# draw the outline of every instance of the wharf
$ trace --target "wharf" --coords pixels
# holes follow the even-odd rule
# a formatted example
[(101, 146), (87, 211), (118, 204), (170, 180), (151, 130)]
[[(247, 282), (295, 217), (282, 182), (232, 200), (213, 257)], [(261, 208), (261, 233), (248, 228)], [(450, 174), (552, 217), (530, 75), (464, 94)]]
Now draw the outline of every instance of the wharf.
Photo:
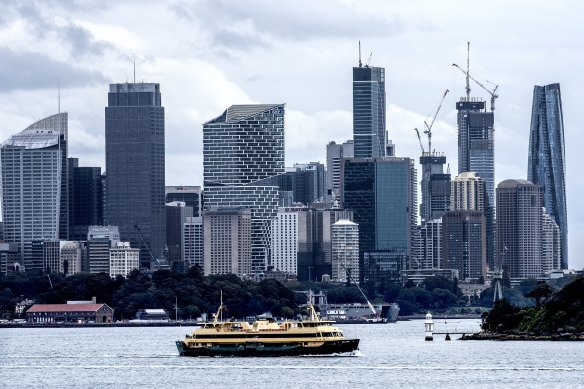
[(125, 322), (103, 323), (1, 323), (0, 328), (104, 328), (127, 327), (189, 327), (200, 326), (201, 324), (197, 322), (177, 322), (173, 321), (165, 322), (145, 322)]

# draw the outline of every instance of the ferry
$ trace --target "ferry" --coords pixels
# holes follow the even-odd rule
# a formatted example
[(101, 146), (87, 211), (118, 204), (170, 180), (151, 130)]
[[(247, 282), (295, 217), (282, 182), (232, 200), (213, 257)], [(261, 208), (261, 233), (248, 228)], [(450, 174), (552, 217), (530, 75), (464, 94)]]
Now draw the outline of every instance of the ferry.
[(222, 301), (212, 322), (205, 323), (199, 328), (195, 330), (183, 340), (176, 341), (177, 348), (180, 356), (254, 356), (263, 357), (286, 356), (319, 355), (350, 353), (358, 350), (359, 339), (346, 339), (340, 329), (334, 325), (334, 321), (321, 319), (311, 304), (307, 306), (310, 316), (307, 320), (277, 322), (272, 318), (261, 318), (251, 323), (244, 321), (223, 321), (221, 317), (223, 306)]

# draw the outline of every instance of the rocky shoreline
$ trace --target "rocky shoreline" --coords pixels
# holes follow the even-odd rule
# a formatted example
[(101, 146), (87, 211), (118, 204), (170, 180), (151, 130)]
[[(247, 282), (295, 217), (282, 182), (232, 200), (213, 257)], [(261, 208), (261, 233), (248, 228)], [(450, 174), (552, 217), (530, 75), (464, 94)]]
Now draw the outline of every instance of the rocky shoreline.
[(540, 335), (525, 333), (505, 334), (486, 332), (479, 332), (479, 333), (464, 335), (459, 340), (486, 340), (509, 341), (584, 341), (584, 333), (564, 333)]

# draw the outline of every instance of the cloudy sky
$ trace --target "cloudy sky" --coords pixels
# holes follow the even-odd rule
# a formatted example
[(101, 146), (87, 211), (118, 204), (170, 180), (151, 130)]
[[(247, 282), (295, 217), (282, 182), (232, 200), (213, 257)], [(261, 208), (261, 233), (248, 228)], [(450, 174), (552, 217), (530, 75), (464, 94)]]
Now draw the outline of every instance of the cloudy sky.
[[(70, 156), (79, 157), (81, 166), (104, 166), (104, 107), (107, 101), (108, 83), (133, 81), (132, 59), (136, 59), (136, 79), (160, 83), (166, 112), (166, 185), (200, 185), (202, 181), (202, 123), (219, 115), (228, 105), (246, 103), (286, 103), (286, 163), (325, 161), (325, 144), (331, 140), (341, 142), (352, 137), (352, 67), (357, 65), (357, 41), (362, 41), (364, 63), (371, 54), (370, 65), (385, 67), (389, 132), (400, 156), (418, 157), (419, 148), (413, 127), (422, 128), (424, 119), (434, 111), (445, 89), (450, 90), (434, 129), (433, 146), (447, 155), (452, 171), (456, 174), (456, 100), (464, 94), (464, 75), (451, 66), (454, 61), (464, 67), (467, 41), (471, 42), (471, 73), (481, 80), (500, 84), (496, 110), (496, 182), (509, 178), (525, 178), (533, 84), (561, 83), (565, 124), (570, 251), (570, 267), (584, 267), (584, 195), (584, 181), (577, 172), (577, 145), (584, 140), (577, 123), (584, 49), (581, 19), (584, 3), (577, 1), (404, 1), (390, 0), (190, 1), (105, 1), (101, 0), (25, 1), (0, 0), (0, 138), (4, 139), (33, 122), (57, 112), (57, 84), (60, 79), (62, 111), (69, 112)], [(473, 83), (471, 95), (487, 99), (488, 95)]]

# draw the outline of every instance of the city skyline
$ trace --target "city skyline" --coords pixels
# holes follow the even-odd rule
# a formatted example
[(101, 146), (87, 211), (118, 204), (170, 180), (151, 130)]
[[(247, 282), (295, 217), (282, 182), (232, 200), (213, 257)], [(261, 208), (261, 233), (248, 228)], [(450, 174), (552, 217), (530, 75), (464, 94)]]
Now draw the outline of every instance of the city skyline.
[[(452, 169), (456, 166), (456, 121), (454, 103), (464, 92), (464, 76), (450, 66), (453, 61), (462, 64), (466, 56), (466, 41), (471, 41), (471, 73), (482, 81), (488, 79), (500, 84), (496, 119), (496, 184), (506, 178), (525, 178), (533, 84), (562, 83), (567, 145), (566, 166), (575, 166), (577, 137), (574, 131), (579, 58), (577, 52), (562, 36), (576, 36), (579, 27), (574, 17), (580, 4), (552, 5), (540, 3), (530, 4), (531, 18), (518, 30), (513, 19), (525, 10), (519, 5), (505, 5), (505, 15), (500, 12), (503, 3), (495, 3), (459, 25), (462, 7), (435, 8), (423, 2), (412, 5), (358, 7), (358, 4), (329, 2), (313, 6), (314, 13), (301, 21), (307, 28), (300, 33), (292, 5), (285, 4), (284, 20), (278, 24), (269, 22), (274, 12), (253, 2), (240, 6), (176, 3), (158, 6), (161, 26), (168, 27), (168, 31), (146, 24), (138, 15), (123, 26), (109, 14), (130, 15), (138, 8), (130, 2), (116, 5), (90, 3), (74, 6), (6, 6), (6, 17), (0, 21), (0, 35), (19, 38), (10, 40), (0, 54), (8, 75), (23, 61), (45, 64), (32, 79), (23, 74), (6, 80), (0, 92), (3, 139), (34, 120), (57, 112), (57, 78), (61, 79), (62, 110), (70, 113), (71, 141), (69, 155), (80, 158), (80, 166), (104, 166), (103, 87), (109, 83), (133, 79), (132, 57), (136, 57), (137, 79), (162, 83), (165, 91), (165, 106), (173, 108), (168, 113), (167, 180), (168, 185), (198, 185), (202, 184), (201, 123), (231, 104), (255, 102), (285, 101), (287, 105), (286, 166), (296, 162), (325, 161), (325, 145), (333, 139), (338, 143), (351, 138), (351, 69), (357, 61), (357, 40), (362, 40), (364, 62), (372, 51), (371, 65), (386, 68), (388, 131), (400, 157), (417, 158), (418, 152), (413, 127), (419, 127), (445, 87), (452, 90), (435, 125), (433, 141), (437, 149), (445, 152)], [(575, 169), (566, 168), (571, 252), (579, 252), (581, 229), (577, 194), (580, 188)], [(199, 32), (213, 12), (220, 14), (222, 22), (235, 21), (232, 29), (215, 27), (200, 36), (184, 37), (190, 50), (170, 39), (189, 27)], [(571, 254), (570, 267), (582, 268), (584, 260)], [(43, 26), (54, 33), (41, 37), (34, 26)], [(550, 12), (565, 16), (560, 23), (548, 18)], [(488, 98), (476, 85), (471, 94)], [(536, 27), (545, 21), (551, 27), (542, 32)], [(158, 44), (151, 42), (152, 33), (161, 34)], [(37, 102), (23, 110), (24, 100)], [(185, 95), (183, 86), (187, 82), (193, 86)], [(526, 30), (531, 32), (528, 42), (523, 36)], [(278, 45), (284, 41), (289, 42), (285, 50)], [(491, 20), (498, 18), (496, 32)], [(59, 13), (61, 19), (45, 17)], [(63, 46), (51, 52), (57, 42)], [(180, 12), (182, 16), (171, 26)]]

